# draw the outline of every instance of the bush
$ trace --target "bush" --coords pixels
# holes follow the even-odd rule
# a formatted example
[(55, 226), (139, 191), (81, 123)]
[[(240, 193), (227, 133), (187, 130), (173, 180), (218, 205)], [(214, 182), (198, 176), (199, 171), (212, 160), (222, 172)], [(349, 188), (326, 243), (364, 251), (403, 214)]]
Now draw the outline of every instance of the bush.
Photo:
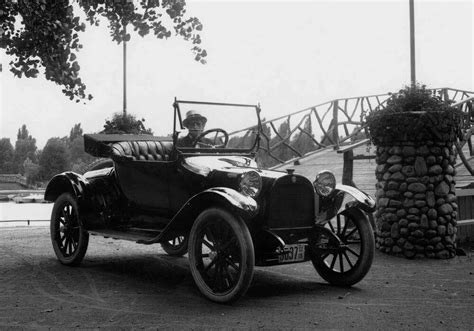
[(370, 138), (375, 145), (385, 145), (405, 141), (423, 142), (430, 141), (454, 141), (457, 137), (461, 137), (462, 111), (451, 106), (452, 101), (445, 101), (433, 91), (425, 88), (427, 86), (418, 84), (412, 87), (407, 86), (396, 94), (390, 94), (391, 98), (387, 102), (385, 106), (380, 106), (369, 112), (365, 119), (366, 125), (366, 130)]

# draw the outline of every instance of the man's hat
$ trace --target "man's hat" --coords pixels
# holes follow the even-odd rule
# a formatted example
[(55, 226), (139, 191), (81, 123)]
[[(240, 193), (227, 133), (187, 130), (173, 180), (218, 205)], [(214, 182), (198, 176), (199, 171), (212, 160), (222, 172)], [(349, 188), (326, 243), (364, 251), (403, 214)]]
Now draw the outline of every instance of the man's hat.
[(187, 124), (191, 121), (199, 120), (204, 122), (204, 125), (207, 121), (207, 118), (202, 115), (197, 111), (193, 110), (189, 110), (186, 114), (186, 118), (183, 120), (183, 124), (186, 128), (187, 126)]

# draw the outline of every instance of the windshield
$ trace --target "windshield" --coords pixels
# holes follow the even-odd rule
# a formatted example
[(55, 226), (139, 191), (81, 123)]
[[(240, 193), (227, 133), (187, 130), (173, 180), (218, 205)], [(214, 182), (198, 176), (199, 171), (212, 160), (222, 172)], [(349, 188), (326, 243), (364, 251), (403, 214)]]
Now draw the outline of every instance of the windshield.
[(258, 106), (254, 105), (222, 104), (187, 101), (175, 101), (175, 134), (177, 134), (176, 144), (179, 149), (190, 149), (190, 151), (197, 149), (205, 149), (209, 152), (230, 152), (249, 151), (253, 149), (256, 145), (259, 122), (258, 111)]

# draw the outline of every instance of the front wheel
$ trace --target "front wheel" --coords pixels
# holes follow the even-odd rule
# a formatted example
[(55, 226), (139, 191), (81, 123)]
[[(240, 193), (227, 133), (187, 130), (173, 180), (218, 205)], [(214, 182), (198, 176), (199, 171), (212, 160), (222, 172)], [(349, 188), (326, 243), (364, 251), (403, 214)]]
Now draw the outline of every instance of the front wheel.
[(50, 233), (54, 251), (59, 261), (63, 264), (73, 266), (77, 266), (82, 262), (88, 247), (89, 235), (83, 227), (80, 217), (77, 200), (69, 193), (62, 193), (56, 200), (53, 207), (50, 224)]
[(320, 276), (331, 284), (339, 286), (351, 286), (363, 279), (371, 267), (374, 255), (375, 243), (372, 227), (363, 213), (355, 208), (341, 213), (325, 225), (326, 229), (336, 236), (329, 236), (323, 232), (316, 234), (310, 243), (310, 252), (313, 265)]
[(255, 260), (253, 243), (248, 229), (243, 220), (220, 208), (209, 208), (201, 213), (194, 223), (190, 233), (189, 244), (189, 258), (190, 268), (195, 282), (202, 294), (212, 301), (223, 303), (228, 303), (236, 300), (245, 294), (252, 280)]

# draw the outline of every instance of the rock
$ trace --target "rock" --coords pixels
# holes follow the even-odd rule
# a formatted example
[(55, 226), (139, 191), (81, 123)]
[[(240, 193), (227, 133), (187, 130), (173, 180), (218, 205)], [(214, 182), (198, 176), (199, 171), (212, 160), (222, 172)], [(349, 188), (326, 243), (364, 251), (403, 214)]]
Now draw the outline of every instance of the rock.
[(418, 146), (416, 153), (417, 155), (426, 156), (430, 153), (428, 147), (424, 145), (419, 147)]
[[(387, 179), (389, 179), (397, 181), (403, 181), (405, 180), (405, 176), (400, 172), (396, 172), (394, 173), (390, 175), (389, 175)], [(385, 173), (388, 174), (389, 174), (389, 172)]]
[(450, 223), (447, 226), (447, 234), (451, 236), (452, 235), (455, 233), (456, 228)]
[(407, 241), (404, 245), (404, 247), (403, 245), (404, 250), (412, 250), (414, 249), (414, 245)]
[(428, 210), (427, 215), (429, 219), (436, 220), (437, 216), (437, 212), (436, 209), (432, 208)]
[(396, 214), (391, 213), (387, 213), (386, 215), (385, 213), (385, 220), (390, 223), (397, 222), (398, 222), (398, 218)]
[(427, 166), (425, 161), (423, 157), (416, 157), (415, 163), (414, 168), (415, 166), (415, 172), (417, 176), (421, 177), (426, 175), (428, 170), (427, 171)]
[(400, 236), (407, 236), (409, 231), (407, 228), (400, 228), (399, 232), (400, 234)]
[(430, 245), (428, 245), (425, 247), (425, 251), (430, 252), (432, 252), (434, 250), (434, 246)]
[(419, 224), (416, 223), (416, 222), (412, 222), (408, 224), (408, 229), (412, 231), (417, 230), (419, 228)]
[(408, 190), (412, 192), (418, 193), (425, 192), (426, 190), (426, 186), (424, 184), (420, 183), (412, 183), (408, 185)]
[(421, 253), (419, 252), (423, 252), (425, 251), (425, 247), (421, 245), (415, 245), (414, 247), (416, 252)]
[(384, 243), (384, 245), (390, 247), (394, 245), (394, 240), (391, 238), (385, 238)]
[(443, 250), (439, 251), (439, 252), (435, 254), (436, 258), (441, 259), (447, 259), (451, 257), (450, 253), (446, 250)]
[(437, 221), (438, 221), (439, 224), (447, 224), (447, 221), (445, 217), (439, 216)]
[(432, 175), (438, 175), (442, 173), (443, 171), (442, 167), (439, 165), (434, 165), (432, 166), (428, 169), (428, 173)]
[(403, 207), (408, 209), (409, 208), (413, 207), (415, 204), (413, 199), (405, 199), (403, 202)]
[(426, 206), (427, 202), (426, 204), (426, 201), (422, 200), (416, 200), (415, 202), (415, 206), (419, 208), (421, 208), (425, 206)]
[(402, 174), (403, 174), (408, 177), (412, 177), (416, 175), (415, 172), (415, 168), (413, 166), (409, 165), (405, 166), (403, 166), (401, 170)]
[[(433, 237), (429, 240), (429, 244), (434, 246), (441, 241), (441, 237), (437, 236), (434, 237)], [(427, 233), (428, 235), (428, 231), (429, 232), (433, 230), (428, 230)]]
[(400, 171), (402, 169), (402, 165), (400, 164), (395, 164), (391, 166), (388, 170), (389, 172), (394, 173)]
[(409, 156), (414, 156), (416, 153), (416, 149), (412, 146), (404, 146), (402, 149), (401, 154), (406, 157)]
[(388, 206), (388, 204), (390, 200), (391, 199), (385, 198), (381, 198), (377, 200), (379, 207), (383, 208)]
[(448, 194), (446, 198), (446, 202), (455, 202), (457, 199), (456, 195), (452, 194)]
[(407, 198), (411, 198), (415, 195), (411, 192), (405, 192), (404, 191), (403, 196)]
[(400, 194), (399, 191), (395, 190), (390, 190), (385, 192), (385, 196), (389, 198), (395, 198), (399, 197)]
[(435, 196), (434, 192), (430, 191), (427, 191), (426, 194), (426, 201), (428, 206), (430, 207), (434, 207), (436, 203)]
[(409, 184), (413, 183), (417, 183), (420, 182), (419, 178), (417, 177), (407, 177), (405, 181)]
[(400, 163), (402, 161), (402, 157), (398, 155), (394, 155), (390, 156), (387, 160), (386, 163), (391, 165)]
[(399, 187), (399, 183), (395, 181), (389, 181), (387, 184), (386, 189), (389, 190), (397, 190)]
[(392, 252), (396, 254), (398, 254), (402, 252), (402, 250), (399, 246), (395, 245), (392, 247)]
[[(389, 205), (391, 207), (395, 207), (397, 209), (397, 213), (398, 211), (398, 207), (401, 207), (402, 206), (402, 202), (397, 200), (390, 200)], [(397, 214), (398, 217), (398, 213)]]
[(409, 215), (410, 214), (418, 215), (420, 212), (421, 211), (417, 208), (409, 208), (408, 211)]
[(409, 223), (407, 219), (400, 219), (398, 223), (400, 227), (407, 227)]
[(441, 215), (447, 215), (452, 213), (453, 211), (453, 209), (451, 205), (452, 204), (446, 203), (438, 207), (438, 213)]
[(404, 238), (398, 238), (396, 242), (398, 246), (403, 247), (403, 246), (406, 241), (406, 239)]
[(435, 156), (431, 156), (431, 155), (427, 157), (426, 160), (427, 165), (432, 165), (436, 163), (436, 158)]
[(444, 236), (446, 233), (446, 226), (442, 225), (439, 225), (437, 228), (437, 232), (440, 236)]
[(399, 191), (401, 192), (405, 192), (407, 190), (408, 184), (406, 182), (402, 182), (399, 187)]
[(454, 176), (455, 174), (455, 170), (453, 166), (452, 165), (448, 165), (445, 170), (445, 172), (446, 174)]
[(376, 169), (376, 173), (384, 173), (386, 169), (386, 164), (380, 164), (378, 165), (377, 165)]
[(394, 238), (398, 238), (399, 236), (399, 227), (398, 223), (394, 223), (393, 225), (392, 223), (391, 230), (391, 237)]
[(429, 223), (428, 218), (425, 214), (421, 215), (420, 220), (420, 227), (425, 229), (429, 228)]
[(392, 155), (398, 155), (402, 154), (402, 150), (401, 147), (397, 146), (392, 146), (388, 151), (389, 154)]
[(406, 212), (404, 209), (400, 209), (396, 211), (396, 215), (400, 218), (401, 218), (405, 217), (407, 213)]
[(408, 214), (406, 217), (406, 219), (410, 222), (419, 222), (420, 218), (420, 217), (416, 215)]
[(441, 183), (437, 185), (434, 192), (436, 195), (437, 196), (441, 196), (441, 197), (445, 196), (449, 193), (450, 189), (450, 187), (446, 182), (442, 181)]
[(430, 150), (432, 154), (437, 155), (441, 155), (441, 148), (439, 147), (431, 147)]
[(376, 198), (381, 198), (385, 196), (385, 191), (382, 189), (378, 189), (376, 192)]
[(445, 199), (441, 198), (440, 198), (436, 200), (436, 205), (439, 206), (440, 206), (446, 203)]
[(436, 229), (438, 225), (438, 223), (434, 220), (430, 220), (429, 223), (429, 228), (432, 229)]
[(420, 200), (425, 200), (426, 196), (426, 194), (424, 193), (416, 193), (414, 196), (415, 199)]

